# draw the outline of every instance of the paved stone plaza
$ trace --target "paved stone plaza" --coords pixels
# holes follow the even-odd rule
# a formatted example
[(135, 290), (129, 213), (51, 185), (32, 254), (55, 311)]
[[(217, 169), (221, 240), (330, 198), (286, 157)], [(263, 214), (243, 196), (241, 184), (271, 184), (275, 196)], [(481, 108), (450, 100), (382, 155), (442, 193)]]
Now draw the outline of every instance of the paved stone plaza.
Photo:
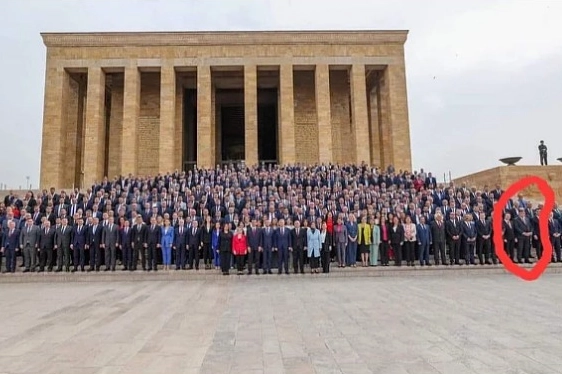
[(475, 274), (462, 276), (386, 277), (320, 277), (304, 276), (235, 277), (203, 281), (183, 281), (8, 283), (0, 284), (2, 325), (0, 329), (0, 373), (80, 374), (85, 373), (245, 373), (380, 373), (384, 374), (469, 373), (562, 373), (562, 347), (560, 317), (562, 298), (560, 274), (547, 274), (535, 282), (524, 282), (506, 274)]

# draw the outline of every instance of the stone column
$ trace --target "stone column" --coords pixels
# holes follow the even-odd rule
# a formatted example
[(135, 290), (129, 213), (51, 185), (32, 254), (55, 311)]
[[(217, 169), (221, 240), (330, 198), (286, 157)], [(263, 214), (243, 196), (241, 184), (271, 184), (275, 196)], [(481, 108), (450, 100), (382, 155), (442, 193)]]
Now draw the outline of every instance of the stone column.
[(123, 152), (122, 148), (123, 136), (123, 120), (124, 98), (124, 77), (119, 74), (112, 77), (111, 94), (111, 110), (110, 117), (108, 150), (107, 154), (109, 159), (108, 166), (108, 177), (111, 179), (121, 174), (121, 157)]
[(381, 163), (381, 141), (379, 119), (379, 114), (378, 102), (379, 104), (378, 96), (379, 96), (377, 87), (373, 87), (371, 91), (368, 94), (368, 108), (370, 108), (369, 115), (370, 140), (371, 148), (371, 166), (385, 167)]
[(384, 167), (392, 164), (396, 170), (412, 170), (409, 122), (405, 68), (405, 64), (394, 64), (386, 67), (383, 78), (383, 83), (381, 87), (381, 99), (384, 103), (385, 115), (383, 116), (382, 131), (387, 135), (383, 140), (383, 158), (385, 163)]
[(294, 109), (293, 67), (292, 65), (281, 65), (280, 68), (279, 102), (280, 110), (280, 119), (278, 129), (278, 152), (279, 158), (278, 162), (283, 165), (292, 164), (296, 163), (295, 134)]
[(244, 69), (244, 105), (245, 127), (245, 164), (249, 166), (256, 165), (258, 164), (258, 133), (257, 110), (257, 70), (255, 65), (247, 65)]
[(63, 134), (65, 129), (64, 122), (64, 91), (68, 88), (69, 78), (64, 68), (60, 68), (47, 66), (45, 82), (44, 105), (43, 125), (42, 132), (41, 165), (40, 182), (41, 188), (65, 188), (69, 186), (62, 186), (64, 175), (63, 171), (65, 148), (64, 150), (65, 138)]
[(213, 136), (212, 125), (212, 101), (211, 68), (207, 65), (201, 65), (197, 67), (197, 168), (207, 168), (214, 167), (215, 160), (214, 147), (215, 140)]
[(176, 94), (176, 76), (174, 66), (170, 64), (163, 64), (161, 68), (160, 108), (160, 133), (159, 156), (159, 173), (165, 173), (174, 171), (175, 161), (175, 154), (178, 150), (175, 149), (175, 136)]
[(141, 82), (140, 73), (137, 66), (129, 66), (125, 68), (124, 95), (124, 103), (122, 132), (121, 159), (121, 174), (126, 175), (130, 174), (137, 175), (137, 169), (138, 151), (137, 130), (139, 125), (140, 103)]
[(366, 86), (365, 65), (353, 64), (351, 71), (351, 91), (352, 111), (353, 131), (355, 140), (356, 156), (355, 162), (359, 164), (363, 162), (368, 163), (370, 162), (369, 128), (368, 123), (367, 97)]
[(333, 150), (332, 135), (331, 112), (330, 89), (329, 70), (329, 66), (326, 64), (316, 65), (315, 78), (315, 87), (316, 105), (318, 128), (319, 163), (328, 163), (333, 161)]
[(96, 181), (101, 181), (104, 176), (105, 156), (105, 117), (104, 113), (105, 101), (105, 74), (100, 67), (92, 67), (88, 69), (87, 93), (86, 114), (85, 133), (84, 156), (84, 186), (89, 186)]

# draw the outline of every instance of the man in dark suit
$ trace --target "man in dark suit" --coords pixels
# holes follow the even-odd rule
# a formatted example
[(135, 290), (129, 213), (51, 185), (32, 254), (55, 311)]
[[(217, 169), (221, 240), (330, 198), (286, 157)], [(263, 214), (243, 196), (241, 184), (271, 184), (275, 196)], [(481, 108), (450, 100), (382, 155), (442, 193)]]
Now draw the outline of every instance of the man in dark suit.
[(88, 272), (94, 271), (99, 271), (101, 263), (101, 251), (102, 237), (103, 227), (99, 223), (99, 218), (94, 216), (92, 224), (87, 233), (89, 254), (90, 256), (90, 266)]
[(70, 248), (72, 241), (72, 228), (68, 224), (68, 220), (66, 217), (61, 220), (61, 224), (60, 228), (56, 231), (55, 236), (55, 244), (57, 251), (57, 268), (56, 272), (63, 272), (63, 263), (65, 272), (70, 272)]
[(37, 251), (40, 233), (40, 229), (33, 224), (33, 219), (30, 215), (26, 215), (25, 224), (22, 228), (20, 232), (20, 248), (23, 252), (23, 255), (25, 268), (24, 272), (35, 272), (36, 265)]
[(504, 245), (504, 249), (513, 262), (517, 262), (515, 253), (515, 249), (516, 239), (513, 226), (511, 219), (511, 214), (507, 213), (504, 218), (502, 225), (502, 230)]
[(102, 235), (102, 242), (105, 253), (105, 271), (115, 271), (116, 263), (116, 253), (117, 247), (119, 243), (119, 230), (118, 226), (114, 222), (114, 217), (110, 216), (108, 219), (108, 224), (103, 228)]
[(6, 273), (15, 273), (16, 269), (16, 252), (19, 251), (19, 240), (20, 234), (16, 227), (16, 222), (12, 220), (7, 223), (7, 227), (2, 236), (2, 242), (1, 251), (6, 258)]
[(465, 264), (468, 265), (468, 264), (473, 265), (475, 264), (474, 258), (477, 235), (476, 229), (473, 221), (472, 220), (472, 215), (466, 214), (464, 218), (464, 221), (461, 227), (464, 246)]
[(513, 223), (515, 235), (517, 239), (517, 259), (519, 263), (531, 263), (530, 258), (530, 245), (531, 237), (533, 233), (532, 225), (528, 217), (526, 217), (525, 211), (522, 207), (519, 210), (519, 215), (515, 218)]
[(131, 241), (133, 254), (132, 259), (132, 266), (129, 270), (133, 271), (137, 270), (139, 255), (140, 253), (142, 269), (146, 272), (146, 262), (147, 234), (147, 229), (144, 223), (141, 215), (137, 215), (135, 220), (136, 222), (132, 228), (131, 235)]
[(198, 225), (198, 220), (192, 220), (191, 227), (188, 231), (187, 238), (187, 246), (189, 253), (189, 260), (188, 258), (189, 266), (189, 270), (194, 269), (199, 270), (200, 254), (199, 256), (200, 250), (202, 246), (201, 235), (201, 231)]
[(153, 270), (157, 272), (158, 268), (157, 260), (158, 260), (157, 252), (160, 247), (161, 237), (161, 229), (156, 222), (156, 218), (151, 217), (150, 221), (150, 225), (147, 231), (147, 252), (148, 265), (147, 270), (149, 271)]
[(437, 183), (436, 178), (432, 176), (432, 175), (431, 171), (427, 176), (425, 180), (425, 188), (435, 187)]
[(291, 230), (285, 227), (285, 222), (282, 218), (278, 221), (279, 227), (276, 231), (275, 241), (275, 246), (274, 251), (278, 252), (278, 274), (282, 274), (283, 268), (287, 276), (289, 273), (289, 266), (288, 262), (289, 258), (289, 251), (292, 250), (292, 237)]
[(445, 225), (442, 221), (442, 216), (438, 214), (440, 226), (435, 227), (431, 227), (427, 224), (425, 216), (420, 216), (420, 222), (416, 228), (416, 233), (418, 245), (420, 266), (431, 266), (429, 258), (429, 248), (433, 241), (433, 235), (432, 231), (435, 231), (437, 235), (442, 235), (440, 244), (434, 246), (439, 250), (434, 250), (435, 256), (437, 259), (437, 251), (443, 255), (443, 260), (445, 260)]
[[(533, 233), (531, 237), (531, 242), (529, 251), (531, 251), (531, 248), (535, 248), (536, 255), (538, 259), (542, 258), (543, 251), (543, 247), (541, 239), (541, 234), (539, 217), (542, 210), (539, 206), (534, 215), (530, 216), (526, 208), (526, 216), (529, 220), (532, 228)], [(532, 254), (529, 258), (533, 258)], [(550, 238), (550, 235), (547, 236)]]
[(185, 270), (186, 262), (187, 262), (186, 258), (187, 238), (187, 232), (183, 218), (178, 220), (178, 227), (175, 228), (173, 249), (175, 250), (176, 254), (176, 271), (181, 269)]
[(123, 271), (129, 270), (132, 266), (132, 256), (131, 235), (131, 230), (129, 221), (125, 219), (124, 223), (124, 227), (121, 229), (119, 246), (121, 250), (122, 255)]
[(304, 250), (307, 245), (307, 230), (300, 227), (300, 221), (294, 221), (294, 230), (291, 230), (291, 239), (292, 247), (293, 265), (294, 273), (299, 273), (304, 274)]
[(77, 221), (77, 225), (73, 229), (72, 241), (71, 248), (73, 252), (74, 266), (72, 272), (76, 272), (80, 267), (80, 271), (84, 273), (85, 259), (85, 249), (87, 242), (87, 235), (88, 229), (84, 225), (84, 221), (81, 216)]
[(497, 264), (497, 260), (494, 253), (491, 250), (491, 245), (492, 225), (490, 221), (486, 219), (486, 215), (484, 212), (480, 212), (478, 221), (476, 222), (477, 240), (477, 249), (478, 257), (480, 265), (484, 265), (484, 261), (487, 264), (491, 264), (491, 259), (495, 265)]
[(249, 251), (248, 254), (248, 275), (252, 274), (252, 269), (255, 269), (255, 274), (258, 275), (259, 273), (259, 267), (260, 253), (262, 249), (262, 235), (261, 228), (257, 227), (257, 220), (253, 218), (250, 225), (247, 228), (247, 242)]
[[(460, 219), (456, 215), (454, 212), (451, 212), (449, 221), (447, 221), (446, 225), (446, 229), (447, 237), (449, 244), (449, 251), (450, 263), (453, 264), (453, 260), (455, 265), (460, 265), (461, 234), (462, 234), (461, 227), (462, 224)], [(434, 238), (435, 241), (435, 235)]]
[(275, 231), (271, 226), (271, 222), (268, 220), (264, 220), (264, 226), (262, 232), (261, 242), (263, 254), (263, 265), (262, 263), (263, 274), (272, 274), (271, 269), (272, 255), (273, 249), (275, 246)]
[(51, 227), (50, 221), (46, 220), (44, 222), (44, 226), (40, 233), (39, 242), (39, 253), (40, 257), (39, 266), (39, 272), (44, 272), (46, 265), (49, 272), (53, 271), (51, 265), (55, 242), (55, 229)]
[(562, 229), (559, 222), (554, 219), (554, 213), (550, 211), (549, 222), (549, 231), (550, 239), (553, 249), (552, 262), (562, 262), (561, 255), (561, 237)]

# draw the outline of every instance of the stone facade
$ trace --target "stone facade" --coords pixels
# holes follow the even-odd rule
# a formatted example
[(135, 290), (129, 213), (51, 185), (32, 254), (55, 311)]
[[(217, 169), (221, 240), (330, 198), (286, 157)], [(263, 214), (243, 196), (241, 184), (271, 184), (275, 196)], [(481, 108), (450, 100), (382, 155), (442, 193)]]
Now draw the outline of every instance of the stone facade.
[[(459, 178), (454, 180), (455, 184), (465, 184), (469, 187), (473, 186), (480, 189), (487, 185), (492, 190), (498, 183), (504, 190), (522, 178), (529, 176), (537, 176), (547, 181), (555, 193), (556, 201), (562, 201), (562, 166), (523, 166), (503, 166), (485, 170)], [(544, 199), (537, 186), (532, 185), (521, 192), (525, 198), (529, 199), (536, 202), (542, 203)]]
[[(407, 31), (344, 31), (340, 32), (208, 32), (152, 33), (42, 33), (47, 52), (41, 174), (40, 187), (66, 187), (90, 185), (106, 176), (112, 178), (118, 175), (153, 175), (184, 168), (190, 163), (209, 168), (224, 160), (222, 147), (224, 139), (218, 90), (242, 90), (244, 161), (252, 165), (260, 161), (259, 146), (264, 134), (258, 134), (260, 89), (277, 89), (277, 124), (277, 162), (282, 164), (327, 162), (368, 164), (383, 167), (393, 164), (397, 169), (411, 170), (410, 140), (404, 56)], [(192, 121), (185, 109), (185, 90), (196, 90), (195, 148), (187, 151), (189, 133), (186, 123)], [(186, 154), (195, 154), (194, 159), (186, 160)], [(268, 78), (262, 81), (259, 77), (263, 72)]]

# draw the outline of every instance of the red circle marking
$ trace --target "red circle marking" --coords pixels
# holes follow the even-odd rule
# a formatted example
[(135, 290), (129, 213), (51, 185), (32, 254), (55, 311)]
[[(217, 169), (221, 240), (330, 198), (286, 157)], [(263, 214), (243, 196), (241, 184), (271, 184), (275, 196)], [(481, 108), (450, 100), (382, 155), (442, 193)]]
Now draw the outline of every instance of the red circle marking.
[[(507, 271), (527, 281), (532, 281), (538, 279), (542, 274), (550, 262), (553, 250), (550, 238), (548, 224), (549, 217), (554, 205), (555, 200), (555, 196), (554, 192), (546, 180), (536, 176), (527, 176), (514, 183), (503, 193), (498, 202), (494, 205), (493, 216), (492, 215), (494, 232), (493, 237), (496, 254)], [(505, 253), (502, 231), (502, 223), (503, 221), (502, 212), (509, 199), (514, 196), (520, 191), (531, 185), (537, 185), (545, 200), (539, 219), (540, 238), (543, 248), (542, 257), (534, 266), (530, 271), (515, 264), (509, 256)]]

